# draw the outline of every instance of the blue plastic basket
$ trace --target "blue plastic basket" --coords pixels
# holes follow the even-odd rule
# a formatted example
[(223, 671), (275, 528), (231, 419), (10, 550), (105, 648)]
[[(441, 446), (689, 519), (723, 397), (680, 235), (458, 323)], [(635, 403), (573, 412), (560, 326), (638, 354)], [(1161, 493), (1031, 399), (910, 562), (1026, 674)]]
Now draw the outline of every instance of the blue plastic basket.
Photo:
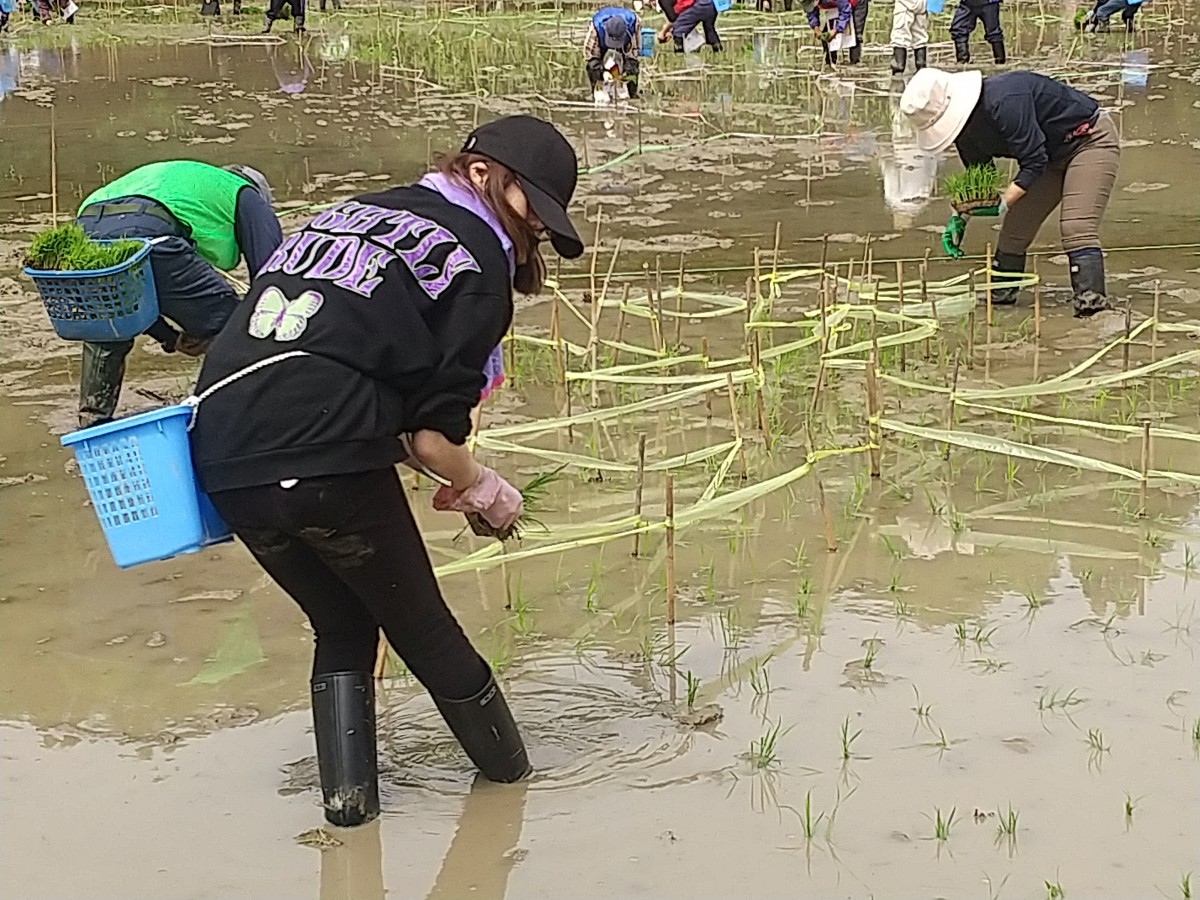
[(642, 28), (640, 33), (639, 56), (645, 58), (653, 57), (658, 34), (654, 28)]
[(182, 404), (141, 414), (64, 435), (60, 442), (73, 450), (115, 563), (121, 568), (198, 551), (205, 546), (230, 539), (231, 532), (197, 484), (192, 463), (187, 428), (193, 408)]
[(82, 272), (37, 270), (26, 267), (23, 272), (34, 281), (52, 325), (59, 336), (65, 339), (101, 342), (130, 339), (142, 333), (159, 317), (159, 307), (150, 261), (151, 243), (147, 239), (134, 239), (144, 245), (135, 255), (119, 265), (104, 269)]
[(945, 0), (926, 0), (926, 11), (930, 14), (940, 14), (944, 11), (945, 5)]
[(718, 13), (724, 13), (729, 11), (733, 5), (733, 0), (714, 0), (714, 5)]

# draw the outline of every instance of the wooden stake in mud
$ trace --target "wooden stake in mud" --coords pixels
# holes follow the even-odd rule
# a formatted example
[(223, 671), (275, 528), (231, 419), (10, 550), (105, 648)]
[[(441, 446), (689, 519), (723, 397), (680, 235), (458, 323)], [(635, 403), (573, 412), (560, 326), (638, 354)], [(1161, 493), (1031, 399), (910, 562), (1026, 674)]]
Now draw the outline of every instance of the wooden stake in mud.
[(736, 397), (732, 376), (726, 373), (726, 385), (735, 439), (739, 444), (739, 451), (741, 479), (746, 480), (748, 476), (748, 470), (745, 449), (737, 406)]
[(1124, 338), (1122, 360), (1122, 371), (1127, 373), (1129, 369), (1130, 355), (1131, 319), (1131, 303), (1127, 299), (1125, 307)]
[(867, 402), (868, 414), (868, 435), (871, 478), (880, 479), (881, 457), (879, 418), (880, 413), (877, 402), (878, 398), (877, 361), (876, 351), (872, 350), (869, 356), (866, 373)]
[(1155, 362), (1157, 357), (1158, 337), (1158, 330), (1160, 311), (1160, 297), (1161, 281), (1157, 279), (1154, 281), (1153, 302), (1153, 321), (1151, 329), (1151, 362)]
[[(951, 432), (954, 428), (956, 396), (960, 367), (960, 359), (959, 354), (956, 350), (953, 366), (948, 404), (946, 429)], [(952, 445), (947, 442), (943, 450), (943, 459), (949, 460)]]
[(659, 351), (665, 353), (665, 321), (663, 317), (663, 301), (664, 303), (661, 260), (661, 256), (656, 256), (655, 261), (655, 306), (658, 323), (659, 337)]
[(52, 211), (52, 227), (57, 227), (58, 209), (57, 163), (56, 118), (55, 107), (51, 104), (50, 113), (50, 172)]
[(388, 642), (381, 629), (378, 640), (376, 659), (374, 667), (374, 679), (381, 682), (384, 677), (386, 668), (388, 646)]
[[(703, 359), (703, 366), (707, 374), (709, 362), (708, 338), (704, 336), (701, 341), (701, 352)], [(712, 397), (711, 392), (705, 392), (704, 397), (705, 410), (706, 420), (711, 421), (713, 416)]]
[[(832, 519), (828, 507), (823, 483), (813, 461), (812, 474), (817, 494), (818, 503), (822, 518), (827, 551), (831, 553), (838, 551), (836, 536)], [(807, 426), (807, 457), (811, 462), (814, 458), (811, 424), (811, 418)]]
[(1038, 270), (1038, 258), (1035, 254), (1033, 258), (1033, 274), (1035, 279), (1033, 291), (1034, 291), (1034, 332), (1035, 342), (1040, 343), (1041, 333), (1041, 285), (1040, 276)]
[(682, 343), (681, 337), (682, 319), (682, 304), (684, 288), (684, 253), (681, 252), (679, 262), (676, 303), (675, 304), (675, 320), (674, 345), (677, 349)]
[(822, 238), (822, 248), (820, 262), (820, 285), (819, 287), (822, 298), (825, 298), (826, 280), (827, 274), (826, 270), (828, 258), (829, 235), (825, 234)]
[(1143, 427), (1141, 454), (1140, 508), (1137, 516), (1144, 518), (1148, 516), (1148, 474), (1151, 462), (1151, 425), (1150, 421), (1144, 421)]
[(780, 244), (781, 230), (781, 223), (777, 220), (775, 228), (773, 249), (772, 253), (771, 288), (775, 285), (778, 274)]
[[(643, 432), (638, 435), (638, 457), (635, 490), (635, 500), (634, 515), (640, 527), (642, 514), (644, 485), (646, 441), (646, 436)], [(631, 555), (635, 558), (639, 556), (641, 532), (639, 531), (633, 536), (633, 546)]]
[(643, 263), (643, 272), (647, 293), (647, 308), (652, 331), (653, 345), (658, 350), (662, 345), (662, 339), (659, 320), (656, 318), (653, 286), (648, 263)]
[[(896, 260), (896, 273), (899, 308), (900, 313), (904, 314), (905, 293), (904, 276), (904, 265), (902, 260)], [(906, 368), (906, 344), (902, 342), (899, 346), (899, 369), (902, 373)]]
[(973, 370), (975, 361), (976, 306), (977, 302), (977, 292), (975, 278), (975, 269), (969, 271), (968, 285), (971, 298), (971, 307), (968, 317), (967, 346), (967, 370)]
[(515, 388), (516, 359), (515, 315), (510, 323), (508, 335), (508, 355), (507, 378)]
[[(623, 335), (625, 327), (626, 315), (625, 311), (629, 300), (630, 286), (628, 282), (624, 284), (621, 302), (618, 312), (615, 341), (618, 345), (623, 343)], [(619, 364), (621, 351), (619, 346), (613, 348), (612, 364), (615, 365)]]
[(666, 532), (666, 574), (667, 606), (667, 625), (674, 626), (676, 619), (675, 547), (674, 499), (673, 476), (667, 473), (665, 480)]
[(757, 332), (753, 335), (752, 348), (752, 367), (754, 372), (755, 384), (756, 405), (758, 425), (768, 452), (773, 448), (764, 399), (765, 377), (763, 380), (764, 384), (760, 387), (759, 378), (761, 370), (761, 335)]
[(753, 253), (753, 304), (756, 309), (762, 298), (761, 263), (761, 248), (755, 247)]
[[(986, 302), (986, 325), (989, 331), (993, 324), (993, 297), (992, 246), (990, 242), (986, 246), (986, 259), (985, 280)], [(987, 341), (990, 345), (990, 330)]]
[(556, 377), (558, 385), (565, 390), (566, 386), (566, 373), (563, 343), (560, 330), (559, 301), (556, 293), (551, 299), (551, 319), (550, 323), (551, 339), (554, 345)]
[[(929, 301), (927, 279), (927, 261), (923, 261), (919, 267), (921, 302), (926, 305)], [(926, 337), (923, 344), (923, 357), (927, 362), (931, 357), (931, 345), (930, 338)], [(926, 257), (928, 257), (928, 248), (926, 251)]]

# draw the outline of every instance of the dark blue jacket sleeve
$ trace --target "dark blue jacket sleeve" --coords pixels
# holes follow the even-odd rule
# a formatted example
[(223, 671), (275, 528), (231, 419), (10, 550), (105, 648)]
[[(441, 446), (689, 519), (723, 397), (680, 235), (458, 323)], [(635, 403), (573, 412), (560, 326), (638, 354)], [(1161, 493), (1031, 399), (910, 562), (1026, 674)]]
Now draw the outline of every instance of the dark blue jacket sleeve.
[(236, 241), (245, 259), (251, 278), (255, 275), (282, 242), (283, 238), (281, 227), (273, 209), (263, 196), (254, 188), (247, 186), (239, 191), (236, 204), (234, 229)]
[(1038, 122), (1033, 95), (1027, 91), (1008, 94), (994, 103), (989, 111), (997, 132), (1004, 141), (1010, 156), (1018, 161), (1019, 171), (1013, 182), (1027, 191), (1044, 172), (1049, 161), (1045, 135)]
[(835, 24), (834, 30), (839, 33), (844, 33), (849, 27), (852, 16), (852, 8), (849, 0), (838, 0), (838, 15)]

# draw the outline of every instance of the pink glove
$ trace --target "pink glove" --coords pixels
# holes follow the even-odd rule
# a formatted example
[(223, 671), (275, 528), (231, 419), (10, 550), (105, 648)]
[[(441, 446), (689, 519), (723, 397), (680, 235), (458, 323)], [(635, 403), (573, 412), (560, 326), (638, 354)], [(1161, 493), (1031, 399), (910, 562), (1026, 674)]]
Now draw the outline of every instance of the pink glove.
[(440, 487), (433, 497), (433, 505), (436, 510), (478, 514), (490, 525), (499, 530), (508, 529), (523, 512), (523, 499), (519, 491), (490, 468), (481, 466), (481, 475), (472, 486), (460, 492), (446, 486)]

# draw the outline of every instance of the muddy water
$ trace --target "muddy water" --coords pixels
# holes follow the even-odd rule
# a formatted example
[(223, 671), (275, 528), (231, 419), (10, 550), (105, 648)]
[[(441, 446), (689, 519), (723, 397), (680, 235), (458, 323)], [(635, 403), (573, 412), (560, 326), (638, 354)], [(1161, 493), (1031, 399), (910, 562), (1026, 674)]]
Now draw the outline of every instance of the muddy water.
[[(477, 784), (424, 693), (394, 670), (379, 701), (384, 819), (321, 852), (292, 839), (320, 822), (306, 694), (311, 637), (299, 613), (234, 544), (122, 573), (112, 567), (70, 458), (56, 441), (72, 422), (77, 351), (54, 337), (17, 269), (24, 237), (50, 218), (50, 107), (53, 103), (58, 207), (68, 211), (100, 180), (141, 162), (181, 155), (259, 165), (296, 223), (308, 207), (416, 174), (475, 120), (528, 102), (413, 96), (369, 71), (288, 46), (224, 48), (189, 46), (39, 51), (17, 55), (20, 86), (0, 104), (0, 304), (0, 715), (6, 897), (322, 897), (740, 896), (899, 897), (1043, 896), (1051, 881), (1078, 897), (1178, 896), (1180, 875), (1199, 866), (1197, 744), (1196, 495), (1185, 485), (1152, 490), (1148, 519), (1136, 518), (1137, 484), (963, 451), (944, 464), (935, 450), (893, 440), (880, 484), (868, 485), (859, 456), (821, 467), (840, 550), (829, 555), (808, 480), (679, 535), (680, 620), (671, 647), (664, 624), (662, 539), (652, 536), (634, 561), (626, 541), (511, 565), (445, 580), (447, 595), (471, 636), (502, 674), (539, 774), (516, 789)], [(788, 51), (764, 41), (762, 70), (692, 79), (670, 59), (642, 117), (578, 110), (554, 95), (532, 105), (567, 128), (593, 168), (640, 144), (687, 145), (636, 156), (580, 181), (591, 229), (601, 208), (602, 267), (621, 237), (617, 273), (683, 260), (695, 288), (739, 292), (755, 246), (770, 248), (779, 222), (782, 263), (815, 261), (819, 236), (831, 234), (831, 262), (861, 255), (863, 234), (875, 235), (877, 257), (919, 257), (946, 216), (940, 201), (893, 215), (881, 182), (897, 159), (890, 86), (867, 75), (787, 89), (771, 68), (792, 65)], [(1114, 44), (1072, 66), (1079, 80), (1119, 110), (1126, 155), (1104, 234), (1109, 256), (1114, 291), (1146, 315), (1159, 278), (1167, 320), (1195, 319), (1200, 287), (1195, 249), (1135, 249), (1196, 240), (1197, 75), (1185, 52), (1194, 21), (1151, 41), (1148, 85), (1124, 83)], [(729, 438), (729, 414), (692, 405), (534, 443), (628, 461), (647, 432), (653, 460)], [(1123, 328), (1120, 321), (1074, 324), (1050, 290), (1038, 371), (1059, 374)], [(991, 353), (963, 381), (1029, 382), (1035, 359), (1024, 309), (999, 312)], [(629, 477), (563, 484), (545, 518), (557, 527), (629, 512)], [(194, 369), (142, 346), (133, 354), (123, 407), (131, 411), (186, 392)], [(486, 414), (496, 424), (558, 411), (549, 384), (518, 376)], [(852, 445), (861, 437), (861, 394), (835, 379), (818, 443)], [(1044, 427), (1035, 440), (1137, 468), (1138, 443)], [(1159, 378), (1153, 410), (1179, 428), (1197, 427), (1194, 371)], [(684, 323), (684, 344), (708, 337), (716, 356), (739, 352), (740, 319)], [(748, 454), (753, 480), (804, 459), (798, 434)], [(437, 563), (473, 549), (416, 494)], [(1110, 419), (1120, 400), (1089, 395), (1036, 407), (1049, 414)], [(719, 705), (724, 717), (696, 728), (681, 724), (688, 674), (699, 682), (693, 706)], [(939, 422), (944, 403), (895, 393), (888, 413)], [(1050, 286), (1066, 283), (1053, 225), (1038, 241)], [(746, 758), (752, 742), (778, 727), (777, 761), (758, 769)], [(1021, 46), (1058, 67), (1057, 34), (1024, 32)], [(693, 501), (712, 473), (700, 466), (676, 473), (681, 504)], [(1196, 473), (1186, 444), (1160, 449), (1160, 467)], [(945, 380), (948, 354), (926, 364), (914, 349), (912, 378)], [(808, 381), (781, 399), (786, 422), (807, 404)], [(998, 835), (996, 810), (1018, 812), (1016, 841)], [(522, 330), (545, 330), (545, 303), (523, 309)], [(782, 305), (812, 308), (812, 285), (796, 284)], [(988, 434), (996, 422), (964, 412), (961, 426)], [(954, 816), (948, 840), (935, 839), (937, 812)], [(661, 517), (661, 488), (650, 485), (647, 515)], [(500, 467), (532, 472), (538, 460), (513, 456)], [(938, 261), (935, 278), (963, 270)], [(648, 344), (643, 321), (628, 336)]]

